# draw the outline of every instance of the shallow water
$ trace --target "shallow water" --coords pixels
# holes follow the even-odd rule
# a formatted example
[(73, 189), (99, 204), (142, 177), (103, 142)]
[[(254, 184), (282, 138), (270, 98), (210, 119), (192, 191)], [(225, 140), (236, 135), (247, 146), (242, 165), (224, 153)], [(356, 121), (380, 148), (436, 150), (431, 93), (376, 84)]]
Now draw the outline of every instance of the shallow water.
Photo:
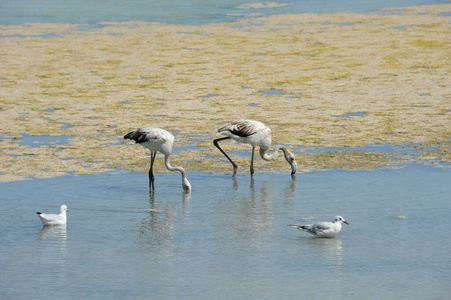
[[(250, 15), (259, 16), (293, 13), (306, 13), (361, 12), (377, 11), (385, 7), (394, 7), (424, 5), (434, 5), (448, 2), (444, 0), (387, 0), (371, 1), (349, 0), (307, 0), (261, 1), (231, 0), (227, 1), (207, 0), (155, 0), (151, 1), (143, 0), (126, 1), (118, 0), (107, 1), (93, 0), (65, 1), (55, 0), (18, 0), (14, 1), (0, 1), (0, 24), (45, 23), (88, 23), (134, 21), (156, 22), (199, 25), (204, 24), (222, 22), (231, 22)], [(241, 4), (275, 2), (286, 6), (266, 8), (238, 9)]]
[[(287, 174), (268, 174), (256, 173), (253, 182), (246, 173), (234, 180), (227, 174), (188, 173), (194, 190), (189, 194), (182, 192), (179, 174), (156, 174), (157, 191), (149, 196), (146, 173), (122, 172), (116, 174), (74, 176), (5, 183), (0, 184), (2, 238), (0, 242), (0, 298), (5, 299), (40, 299), (49, 298), (78, 299), (85, 297), (100, 299), (302, 299), (321, 299), (341, 297), (357, 299), (444, 299), (449, 297), (450, 266), (448, 221), (451, 174), (447, 169), (413, 164), (406, 169), (361, 171), (344, 171), (336, 170), (299, 174), (293, 178)], [(286, 225), (299, 224), (332, 219), (337, 213), (350, 222), (335, 239), (317, 239)], [(70, 208), (67, 227), (43, 227), (35, 211), (57, 212), (62, 203)]]

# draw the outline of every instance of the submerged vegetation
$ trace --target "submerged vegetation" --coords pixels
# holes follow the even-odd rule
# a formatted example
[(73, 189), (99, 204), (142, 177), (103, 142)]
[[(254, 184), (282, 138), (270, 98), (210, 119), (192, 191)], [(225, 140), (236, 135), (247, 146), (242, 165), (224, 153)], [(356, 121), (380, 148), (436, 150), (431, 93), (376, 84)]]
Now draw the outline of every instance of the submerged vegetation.
[[(449, 18), (437, 16), (451, 9), (451, 5), (407, 7), (396, 14), (376, 13), (361, 14), (351, 13), (288, 15), (239, 20), (235, 23), (214, 24), (199, 26), (184, 26), (137, 22), (113, 23), (88, 31), (76, 31), (78, 24), (33, 24), (1, 26), (1, 40), (2, 72), (0, 80), (0, 122), (2, 129), (0, 137), (0, 181), (113, 171), (118, 168), (139, 171), (147, 171), (148, 160), (144, 148), (132, 147), (122, 140), (122, 135), (132, 129), (148, 126), (164, 128), (176, 134), (174, 162), (192, 170), (230, 172), (230, 166), (210, 143), (219, 124), (239, 118), (253, 118), (268, 124), (273, 129), (273, 141), (294, 149), (301, 171), (320, 170), (331, 168), (364, 169), (399, 165), (406, 162), (449, 163), (451, 129), (449, 125), (451, 110), (449, 82), (450, 36)], [(375, 144), (392, 145), (410, 145), (417, 149), (414, 155), (401, 151), (391, 153), (359, 151), (352, 148)], [(30, 136), (71, 136), (64, 144), (46, 143), (29, 144), (23, 134)], [(257, 161), (262, 171), (285, 171), (285, 163), (265, 163)], [(245, 171), (250, 160), (240, 153), (232, 156)], [(224, 146), (231, 151), (248, 150), (242, 145), (229, 143)], [(307, 149), (319, 149), (313, 154)]]

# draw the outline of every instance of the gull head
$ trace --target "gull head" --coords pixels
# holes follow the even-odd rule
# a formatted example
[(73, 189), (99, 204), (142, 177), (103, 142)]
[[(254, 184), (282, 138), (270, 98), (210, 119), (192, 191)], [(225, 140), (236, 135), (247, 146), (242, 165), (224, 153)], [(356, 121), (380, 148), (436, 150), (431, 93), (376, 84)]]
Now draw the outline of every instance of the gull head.
[(64, 212), (68, 212), (69, 210), (66, 205), (62, 205), (60, 208), (60, 212), (63, 213)]
[(344, 218), (340, 216), (336, 216), (334, 220), (334, 222), (344, 223), (349, 225), (349, 223), (345, 220), (344, 219)]

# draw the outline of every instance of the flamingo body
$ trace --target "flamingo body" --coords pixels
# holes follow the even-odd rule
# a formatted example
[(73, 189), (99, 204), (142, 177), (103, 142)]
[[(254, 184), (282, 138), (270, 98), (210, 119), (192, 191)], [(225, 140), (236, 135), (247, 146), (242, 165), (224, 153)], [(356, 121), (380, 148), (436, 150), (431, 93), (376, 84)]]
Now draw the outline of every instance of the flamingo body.
[(133, 140), (137, 143), (150, 150), (151, 154), (151, 163), (149, 173), (149, 186), (153, 191), (155, 188), (154, 183), (153, 166), (156, 154), (158, 152), (162, 153), (165, 157), (165, 164), (166, 168), (170, 171), (179, 171), (182, 175), (182, 186), (184, 190), (191, 190), (191, 185), (187, 179), (185, 170), (181, 167), (177, 166), (174, 167), (170, 165), (169, 157), (172, 152), (173, 144), (175, 139), (173, 135), (167, 131), (163, 129), (159, 128), (141, 128), (134, 131), (130, 132), (124, 136), (124, 139), (128, 139)]
[(141, 128), (129, 133), (124, 136), (124, 139), (128, 139), (133, 140), (137, 143), (151, 151), (156, 151), (161, 153), (165, 155), (170, 155), (172, 152), (173, 144), (175, 139), (173, 135), (167, 131), (163, 129), (159, 128)]
[(250, 120), (239, 120), (234, 122), (227, 124), (223, 126), (218, 129), (218, 135), (224, 135), (229, 137), (240, 143), (249, 144), (254, 147), (258, 146), (263, 149), (268, 150), (271, 145), (271, 131), (269, 127), (262, 123), (258, 121)]
[(253, 166), (254, 158), (254, 152), (256, 147), (260, 148), (260, 153), (261, 158), (267, 161), (272, 161), (276, 159), (280, 148), (283, 151), (285, 158), (290, 165), (292, 170), (291, 175), (295, 174), (297, 170), (297, 164), (294, 156), (289, 150), (284, 147), (276, 146), (272, 155), (267, 153), (271, 145), (271, 129), (261, 122), (247, 119), (242, 119), (226, 124), (218, 129), (218, 135), (222, 135), (226, 137), (215, 139), (214, 144), (228, 160), (232, 163), (234, 170), (233, 176), (236, 175), (237, 166), (219, 145), (219, 142), (226, 139), (232, 139), (240, 143), (248, 144), (252, 146), (252, 153), (250, 169), (251, 176), (253, 176), (254, 170)]

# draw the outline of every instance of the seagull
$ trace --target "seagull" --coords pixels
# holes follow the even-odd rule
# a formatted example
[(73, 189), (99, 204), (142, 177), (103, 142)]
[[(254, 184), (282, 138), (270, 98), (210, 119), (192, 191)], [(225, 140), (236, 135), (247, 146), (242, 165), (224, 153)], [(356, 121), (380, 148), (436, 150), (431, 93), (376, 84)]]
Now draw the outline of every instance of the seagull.
[(69, 210), (66, 205), (62, 205), (60, 208), (60, 214), (45, 214), (41, 212), (36, 213), (39, 217), (45, 226), (61, 225), (65, 225), (67, 221), (67, 217), (66, 214)]
[(317, 237), (329, 238), (333, 237), (341, 231), (342, 227), (342, 223), (349, 224), (344, 218), (340, 216), (336, 216), (333, 222), (321, 222), (313, 224), (307, 225), (288, 225), (303, 231), (305, 231)]
[(219, 128), (217, 132), (218, 135), (225, 135), (225, 137), (219, 138), (214, 140), (213, 143), (230, 162), (233, 166), (233, 177), (235, 177), (237, 170), (237, 166), (221, 147), (219, 146), (219, 142), (228, 139), (232, 139), (240, 143), (250, 144), (252, 147), (252, 152), (250, 168), (251, 177), (254, 173), (254, 169), (253, 165), (254, 161), (254, 155), (255, 147), (259, 147), (261, 158), (267, 161), (272, 161), (276, 159), (280, 148), (283, 151), (285, 159), (291, 166), (291, 175), (295, 174), (297, 170), (297, 164), (294, 156), (289, 150), (284, 147), (276, 146), (272, 154), (270, 156), (267, 152), (271, 145), (271, 129), (261, 122), (247, 119), (242, 119), (227, 124)]
[(149, 175), (149, 187), (152, 191), (155, 190), (153, 170), (153, 166), (157, 152), (162, 153), (165, 157), (164, 161), (166, 168), (170, 171), (179, 171), (182, 176), (182, 185), (183, 189), (187, 191), (191, 190), (191, 185), (186, 176), (186, 172), (183, 168), (178, 166), (172, 167), (169, 161), (169, 157), (172, 152), (173, 145), (174, 141), (174, 136), (166, 130), (159, 128), (141, 128), (134, 131), (130, 132), (124, 136), (124, 139), (128, 139), (133, 140), (137, 143), (150, 150), (151, 156), (150, 168), (148, 173)]

